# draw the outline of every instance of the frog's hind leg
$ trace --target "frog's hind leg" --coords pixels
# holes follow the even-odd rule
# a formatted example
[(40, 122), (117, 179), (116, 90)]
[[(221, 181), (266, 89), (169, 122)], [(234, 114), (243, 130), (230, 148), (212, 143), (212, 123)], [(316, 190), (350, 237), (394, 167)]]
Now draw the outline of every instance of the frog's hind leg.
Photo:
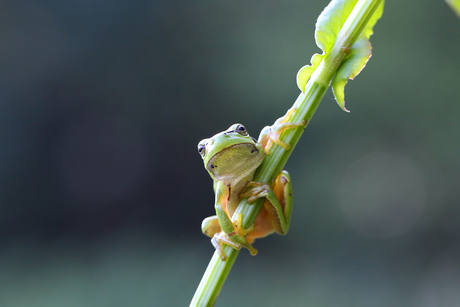
[(236, 220), (232, 221), (233, 223), (233, 230), (227, 234), (223, 231), (214, 234), (210, 242), (214, 245), (222, 260), (226, 260), (226, 256), (223, 250), (223, 244), (227, 245), (237, 250), (239, 250), (243, 247), (247, 248), (252, 256), (257, 255), (257, 250), (245, 239), (246, 235), (254, 229), (254, 225), (247, 229), (242, 228), (242, 217), (241, 213), (239, 213)]
[(276, 232), (283, 235), (287, 233), (289, 229), (292, 210), (292, 187), (289, 174), (285, 171), (282, 171), (277, 177), (273, 188), (266, 183), (258, 182), (250, 182), (249, 185), (251, 189), (241, 195), (242, 198), (248, 198), (248, 203), (253, 203), (257, 198), (265, 197), (264, 208), (267, 210), (269, 218), (272, 222), (273, 227)]
[(215, 215), (206, 218), (203, 220), (201, 226), (203, 234), (207, 236), (212, 238), (215, 234), (221, 232), (222, 230), (218, 220), (218, 217)]
[(202, 225), (202, 232), (207, 236), (212, 238), (211, 242), (214, 247), (219, 254), (222, 260), (226, 260), (226, 256), (223, 250), (223, 244), (227, 245), (237, 250), (240, 250), (242, 246), (246, 248), (250, 251), (251, 255), (257, 254), (257, 250), (253, 248), (251, 244), (244, 237), (255, 228), (252, 226), (248, 229), (244, 229), (241, 227), (242, 217), (239, 213), (237, 220), (233, 221), (235, 229), (231, 233), (227, 234), (223, 231), (219, 223), (217, 216), (212, 216), (207, 218), (203, 220)]
[(223, 250), (223, 244), (226, 244), (236, 249), (241, 249), (241, 245), (230, 240), (222, 230), (217, 216), (211, 216), (204, 219), (202, 223), (202, 231), (206, 236), (211, 237), (211, 242), (214, 247), (220, 256), (222, 260), (226, 260), (226, 256)]

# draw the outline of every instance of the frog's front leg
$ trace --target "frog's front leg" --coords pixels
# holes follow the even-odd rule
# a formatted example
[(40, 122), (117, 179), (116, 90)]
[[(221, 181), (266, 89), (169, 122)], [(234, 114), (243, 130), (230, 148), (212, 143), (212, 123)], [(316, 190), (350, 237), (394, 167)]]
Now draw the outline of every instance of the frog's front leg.
[(292, 123), (288, 122), (293, 112), (295, 112), (297, 108), (290, 108), (284, 116), (276, 120), (272, 126), (268, 126), (263, 129), (260, 134), (258, 142), (261, 144), (264, 149), (266, 154), (268, 155), (271, 147), (275, 144), (277, 144), (282, 147), (286, 150), (290, 150), (290, 145), (280, 140), (280, 137), (283, 131), (303, 126), (306, 126), (307, 122), (303, 120), (296, 123)]
[(213, 237), (211, 241), (220, 255), (223, 261), (227, 258), (221, 246), (224, 244), (228, 245), (238, 250), (244, 247), (250, 251), (251, 255), (257, 255), (257, 250), (253, 248), (251, 244), (248, 243), (245, 237), (248, 233), (252, 231), (254, 227), (252, 226), (248, 229), (242, 228), (242, 215), (238, 213), (237, 220), (232, 221), (227, 212), (227, 203), (230, 195), (229, 188), (222, 182), (218, 181), (215, 186), (215, 206), (217, 219), (222, 231), (218, 233), (214, 233)]
[(264, 204), (265, 209), (268, 211), (272, 226), (276, 232), (283, 235), (287, 233), (289, 229), (293, 203), (292, 192), (292, 186), (290, 177), (287, 171), (283, 170), (276, 178), (274, 187), (272, 189), (267, 183), (255, 182), (250, 182), (249, 184), (252, 188), (241, 195), (242, 199), (248, 197), (248, 203), (251, 203), (261, 197), (266, 197)]

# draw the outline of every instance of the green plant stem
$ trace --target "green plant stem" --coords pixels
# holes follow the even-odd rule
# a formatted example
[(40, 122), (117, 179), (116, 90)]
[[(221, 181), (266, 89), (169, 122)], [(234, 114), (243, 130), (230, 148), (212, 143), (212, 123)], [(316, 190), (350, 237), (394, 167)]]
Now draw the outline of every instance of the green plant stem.
[[(327, 55), (311, 76), (305, 88), (305, 93), (301, 93), (293, 105), (296, 110), (288, 121), (293, 122), (299, 122), (303, 120), (308, 124), (327, 90), (336, 71), (347, 54), (347, 50), (356, 40), (382, 0), (359, 0), (338, 35), (335, 44), (328, 56)], [(227, 256), (226, 260), (222, 261), (219, 255), (215, 252), (197, 289), (190, 306), (213, 306), (237, 256), (239, 251), (224, 245), (224, 251)], [(285, 150), (281, 147), (276, 145), (272, 147), (271, 151), (257, 171), (254, 177), (254, 181), (263, 182), (272, 182), (283, 168), (303, 132), (304, 128), (288, 129), (280, 136), (283, 141), (291, 145), (290, 150)], [(238, 213), (242, 213), (243, 219), (243, 227), (248, 228), (252, 225), (265, 199), (260, 199), (248, 206), (246, 199), (242, 200), (233, 217), (234, 219)]]

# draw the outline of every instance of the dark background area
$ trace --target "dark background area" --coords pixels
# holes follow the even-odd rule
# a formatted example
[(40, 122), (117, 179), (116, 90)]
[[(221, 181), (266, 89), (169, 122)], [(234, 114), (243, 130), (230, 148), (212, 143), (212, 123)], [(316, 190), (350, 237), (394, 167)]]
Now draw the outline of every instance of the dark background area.
[[(314, 43), (315, 20), (329, 1), (39, 1), (4, 1), (0, 6), (0, 252), (0, 306), (188, 306), (214, 249), (200, 229), (202, 219), (214, 213), (212, 183), (196, 150), (197, 143), (237, 122), (243, 123), (253, 137), (285, 113), (299, 95), (294, 75), (319, 50)], [(329, 90), (287, 164), (293, 181), (295, 197), (291, 229), (286, 237), (274, 235), (254, 243), (260, 254), (252, 258), (245, 249), (239, 257), (215, 306), (458, 306), (460, 299), (460, 155), (459, 129), (460, 21), (443, 1), (388, 1), (382, 19), (377, 23), (371, 40), (374, 55), (360, 75), (346, 86), (347, 114), (339, 108)]]

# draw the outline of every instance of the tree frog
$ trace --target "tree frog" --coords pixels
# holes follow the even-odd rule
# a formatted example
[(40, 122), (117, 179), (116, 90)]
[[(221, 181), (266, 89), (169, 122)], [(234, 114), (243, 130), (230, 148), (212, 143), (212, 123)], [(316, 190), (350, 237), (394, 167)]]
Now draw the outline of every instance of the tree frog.
[[(258, 251), (251, 246), (255, 239), (264, 237), (274, 232), (281, 234), (286, 234), (289, 228), (292, 209), (292, 187), (289, 174), (285, 171), (280, 172), (273, 185), (252, 181), (255, 172), (262, 162), (274, 143), (278, 144), (287, 150), (290, 146), (278, 139), (284, 130), (307, 125), (304, 121), (297, 123), (286, 123), (295, 109), (291, 108), (286, 115), (276, 121), (273, 126), (265, 127), (257, 140), (249, 135), (245, 127), (240, 124), (234, 124), (226, 130), (199, 142), (198, 150), (203, 159), (205, 167), (214, 181), (215, 203), (216, 215), (204, 219), (202, 223), (202, 232), (213, 239), (210, 240), (223, 260), (227, 259), (222, 247), (224, 243), (236, 249), (247, 248), (252, 255), (256, 255)], [(248, 198), (249, 204), (261, 197), (266, 197), (265, 202), (254, 223), (249, 229), (242, 229), (242, 218), (241, 213), (235, 221), (231, 219), (241, 199)]]

